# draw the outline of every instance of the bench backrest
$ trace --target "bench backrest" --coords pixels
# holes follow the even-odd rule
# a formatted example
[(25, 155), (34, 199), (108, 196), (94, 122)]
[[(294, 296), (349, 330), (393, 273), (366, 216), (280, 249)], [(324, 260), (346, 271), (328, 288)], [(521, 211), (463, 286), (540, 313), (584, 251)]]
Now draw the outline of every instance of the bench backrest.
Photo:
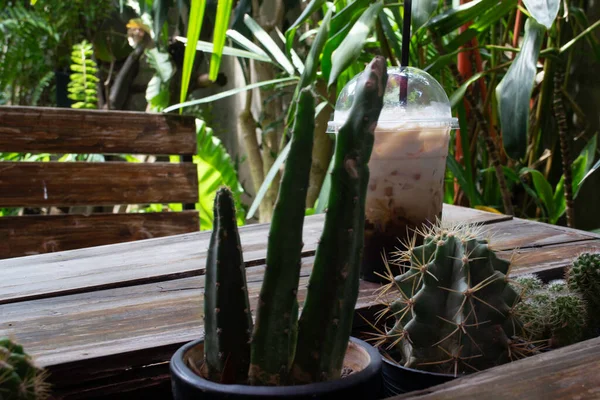
[(7, 153), (181, 155), (181, 162), (63, 162), (56, 161), (42, 162), (0, 162), (0, 207), (62, 207), (184, 203), (184, 212), (74, 214), (7, 216), (0, 217), (0, 258), (5, 258), (108, 244), (197, 231), (199, 227), (198, 213), (192, 209), (198, 201), (198, 179), (196, 166), (192, 161), (192, 155), (196, 153), (196, 136), (194, 117), (134, 112), (86, 110), (10, 106), (0, 108), (0, 152)]

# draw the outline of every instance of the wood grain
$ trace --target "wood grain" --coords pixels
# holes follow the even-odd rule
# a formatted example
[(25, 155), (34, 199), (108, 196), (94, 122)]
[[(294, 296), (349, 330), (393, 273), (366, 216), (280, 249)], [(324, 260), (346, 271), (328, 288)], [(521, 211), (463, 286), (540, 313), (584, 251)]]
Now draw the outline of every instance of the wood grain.
[(196, 134), (194, 117), (171, 114), (159, 114), (135, 112), (87, 110), (79, 110), (59, 108), (5, 106), (0, 108), (0, 152), (58, 153), (140, 154), (196, 154)]
[(556, 400), (579, 399), (600, 399), (600, 337), (490, 369), (441, 385), (422, 391), (409, 393), (391, 398), (395, 400), (410, 399), (428, 400), (439, 399), (450, 400), (454, 399), (461, 400), (472, 398), (505, 400), (516, 399), (533, 399)]
[(189, 163), (131, 163), (121, 162), (99, 163), (75, 162), (0, 162), (0, 207), (39, 206), (105, 205), (126, 204), (164, 203), (175, 202), (194, 203), (198, 201), (198, 183), (196, 165)]
[(199, 216), (197, 211), (177, 212), (135, 213), (123, 214), (61, 215), (6, 217), (0, 218), (0, 238), (3, 238), (0, 247), (0, 259), (16, 257), (97, 246), (195, 232), (199, 230)]
[[(195, 276), (203, 273), (211, 232), (198, 232), (191, 234), (174, 236), (95, 248), (75, 250), (67, 252), (53, 253), (30, 257), (0, 261), (0, 269), (6, 279), (0, 280), (0, 304), (95, 290)], [(255, 224), (240, 227), (240, 236), (247, 265), (255, 265), (263, 263), (266, 256), (267, 240), (269, 224)], [(469, 221), (487, 223), (507, 220), (505, 216), (469, 209), (444, 205), (444, 221)], [(304, 256), (314, 254), (324, 223), (324, 214), (307, 217), (303, 226)], [(0, 241), (0, 251), (2, 251), (2, 241)]]

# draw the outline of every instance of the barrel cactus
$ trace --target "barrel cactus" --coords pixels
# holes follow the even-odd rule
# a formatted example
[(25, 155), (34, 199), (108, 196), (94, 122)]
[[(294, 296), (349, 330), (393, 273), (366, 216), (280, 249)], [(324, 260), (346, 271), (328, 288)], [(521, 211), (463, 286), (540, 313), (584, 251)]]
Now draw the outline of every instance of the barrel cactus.
[(523, 332), (523, 325), (516, 311), (521, 296), (509, 283), (510, 262), (498, 258), (485, 239), (478, 239), (481, 233), (477, 225), (467, 225), (445, 226), (438, 224), (424, 234), (423, 245), (400, 252), (394, 262), (401, 265), (409, 263), (409, 269), (401, 275), (395, 277), (390, 285), (397, 287), (401, 296), (390, 303), (390, 310), (396, 322), (386, 333), (385, 338), (405, 366), (437, 372), (459, 374), (483, 369), (504, 363), (528, 351), (527, 342), (513, 339)]
[(46, 373), (41, 369), (36, 366), (30, 356), (25, 353), (22, 346), (7, 338), (0, 338), (0, 399), (5, 400), (35, 400), (46, 399), (48, 396), (48, 385), (45, 381)]
[(387, 81), (387, 70), (385, 58), (377, 56), (367, 67), (357, 82), (356, 93), (348, 119), (338, 133), (333, 164), (330, 196), (322, 235), (318, 245), (302, 315), (298, 321), (299, 308), (297, 296), (301, 265), (302, 235), (313, 143), (315, 105), (312, 93), (307, 87), (300, 91), (292, 131), (291, 145), (271, 223), (267, 251), (265, 274), (258, 301), (256, 320), (253, 327), (250, 318), (241, 246), (234, 218), (235, 212), (227, 189), (222, 189), (215, 199), (215, 223), (207, 259), (205, 299), (205, 365), (202, 373), (209, 379), (221, 382), (266, 386), (308, 383), (336, 379), (341, 376), (342, 364), (348, 345), (359, 285), (359, 268), (361, 264), (365, 200), (369, 174), (368, 166), (374, 138), (373, 134), (383, 105), (383, 96)]
[(590, 326), (593, 330), (592, 334), (600, 334), (600, 253), (590, 253), (586, 252), (579, 255), (574, 261), (572, 267), (568, 270), (567, 277), (567, 282), (570, 289), (581, 294), (584, 300), (587, 304), (587, 309), (590, 322)]

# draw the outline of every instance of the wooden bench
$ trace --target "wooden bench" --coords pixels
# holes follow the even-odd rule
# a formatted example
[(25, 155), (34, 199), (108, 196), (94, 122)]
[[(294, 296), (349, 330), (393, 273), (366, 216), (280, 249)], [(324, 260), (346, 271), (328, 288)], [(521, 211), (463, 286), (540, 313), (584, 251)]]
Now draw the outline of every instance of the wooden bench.
[[(29, 215), (0, 217), (0, 258), (7, 258), (109, 244), (199, 231), (199, 217), (193, 206), (198, 200), (198, 179), (196, 166), (191, 157), (196, 153), (196, 138), (195, 121), (193, 117), (132, 112), (84, 110), (9, 106), (0, 108), (0, 153), (22, 153), (130, 155), (180, 155), (182, 162), (70, 162), (0, 162), (0, 207), (63, 207), (63, 212), (58, 215)], [(183, 212), (116, 213), (73, 213), (73, 207), (84, 206), (106, 206), (159, 203), (184, 203)]]

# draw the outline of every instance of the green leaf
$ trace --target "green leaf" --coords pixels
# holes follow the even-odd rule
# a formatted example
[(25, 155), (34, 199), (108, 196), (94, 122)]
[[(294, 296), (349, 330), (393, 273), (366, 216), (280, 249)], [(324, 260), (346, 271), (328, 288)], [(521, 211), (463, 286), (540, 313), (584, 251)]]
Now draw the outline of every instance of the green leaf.
[[(225, 55), (258, 60), (271, 63), (272, 61), (267, 54), (262, 51), (262, 49), (258, 52), (254, 52), (246, 51), (231, 47), (225, 45), (222, 50), (222, 54)], [(212, 43), (198, 40), (196, 44), (196, 50), (211, 53), (214, 51), (214, 46)], [(187, 39), (179, 36), (174, 38), (183, 43), (187, 43)]]
[(465, 175), (465, 172), (461, 165), (451, 156), (447, 156), (447, 166), (451, 173), (457, 180), (459, 185), (463, 190), (467, 196), (469, 200), (471, 207), (478, 205), (482, 205), (483, 202), (479, 193), (474, 185), (474, 182)]
[(451, 108), (456, 107), (463, 98), (466, 91), (470, 85), (480, 79), (486, 72), (481, 72), (472, 76), (459, 87), (455, 92), (451, 94), (450, 98), (450, 102)]
[(269, 62), (273, 62), (266, 52), (259, 47), (250, 40), (244, 36), (239, 32), (230, 29), (226, 33), (228, 37), (239, 45), (243, 47), (251, 53), (254, 53), (264, 59), (263, 61)]
[(476, 19), (474, 23), (467, 28), (467, 29), (452, 40), (445, 46), (448, 51), (454, 51), (481, 33), (489, 30), (489, 27), (501, 20), (504, 16), (517, 7), (517, 0), (503, 0), (493, 6)]
[(369, 0), (357, 0), (355, 1), (349, 2), (349, 4), (337, 13), (332, 19), (331, 24), (331, 30), (332, 34), (335, 34), (341, 30), (349, 21), (356, 20), (362, 14), (363, 10), (369, 6), (370, 2)]
[(560, 6), (560, 0), (522, 0), (525, 6), (531, 15), (539, 24), (544, 25), (546, 29), (550, 29), (553, 23), (557, 16)]
[[(206, 0), (191, 0), (191, 9), (189, 14), (187, 38), (187, 43), (195, 43), (198, 41), (204, 16)], [(196, 54), (195, 46), (186, 46), (184, 56), (182, 71), (182, 78), (180, 96), (180, 102), (183, 103), (186, 98), (192, 71)]]
[(156, 73), (147, 85), (146, 92), (145, 96), (146, 100), (150, 106), (152, 111), (157, 112), (161, 111), (168, 106), (170, 97), (168, 86), (164, 85), (160, 77)]
[(598, 160), (594, 165), (585, 175), (581, 180), (580, 183), (580, 185), (588, 178), (598, 169), (600, 168), (600, 160)]
[(379, 13), (378, 17), (381, 24), (382, 29), (386, 38), (391, 45), (394, 52), (396, 56), (399, 60), (401, 57), (401, 39), (396, 33), (393, 29), (388, 16), (385, 9)]
[(292, 64), (274, 41), (264, 29), (248, 15), (244, 15), (244, 22), (255, 37), (272, 56), (281, 67), (290, 75), (294, 75), (294, 68)]
[(333, 12), (333, 7), (329, 9), (320, 26), (316, 37), (312, 44), (304, 65), (304, 69), (297, 87), (296, 92), (297, 93), (306, 86), (313, 83), (315, 81), (319, 64), (319, 57), (322, 52), (328, 37), (331, 17)]
[(223, 0), (218, 2), (215, 26), (214, 25), (213, 37), (214, 49), (211, 58), (209, 73), (209, 79), (212, 81), (216, 81), (220, 66), (223, 49), (225, 44), (226, 34), (228, 27), (233, 4), (233, 0)]
[(162, 82), (168, 82), (175, 73), (175, 71), (171, 62), (169, 53), (165, 52), (160, 52), (157, 47), (153, 47), (155, 48), (145, 50), (149, 65), (155, 70), (157, 74), (160, 78)]
[(534, 187), (538, 197), (544, 205), (546, 209), (548, 217), (551, 218), (555, 215), (556, 211), (555, 208), (554, 197), (552, 188), (550, 184), (547, 180), (542, 173), (537, 170), (530, 168), (522, 168), (519, 174), (523, 175), (527, 173), (531, 174)]
[(243, 220), (243, 210), (240, 199), (243, 189), (240, 183), (233, 163), (229, 155), (220, 140), (213, 135), (212, 129), (208, 128), (202, 120), (196, 120), (197, 130), (198, 152), (193, 158), (197, 166), (199, 180), (198, 184), (199, 192), (199, 203), (196, 204), (196, 208), (199, 212), (200, 218), (200, 228), (204, 230), (212, 229), (213, 217), (213, 205), (214, 197), (218, 188), (222, 186), (226, 186), (230, 188), (234, 196), (239, 219)]
[(285, 41), (286, 45), (285, 50), (286, 50), (286, 54), (290, 54), (293, 44), (293, 42), (297, 28), (305, 21), (316, 11), (324, 5), (326, 1), (324, 0), (311, 0), (311, 2), (306, 6), (301, 14), (291, 26), (286, 30), (285, 35), (286, 39)]
[(169, 9), (172, 5), (172, 1), (166, 0), (153, 0), (152, 6), (153, 12), (152, 18), (154, 23), (153, 29), (156, 41), (158, 41), (158, 38), (160, 35), (164, 24), (167, 20)]
[(411, 22), (413, 31), (417, 31), (423, 25), (428, 22), (431, 16), (437, 8), (438, 4), (438, 0), (417, 0), (412, 2), (411, 10), (412, 10), (411, 16), (412, 20)]
[(356, 60), (360, 54), (383, 6), (382, 2), (378, 1), (370, 6), (361, 16), (354, 25), (337, 49), (333, 52), (331, 72), (329, 76), (328, 83), (329, 87), (336, 82), (338, 76)]
[[(325, 178), (322, 185), (315, 207), (315, 213), (318, 214), (324, 212), (327, 207), (331, 188), (331, 174), (333, 170), (334, 162), (335, 158), (335, 154), (333, 154), (330, 161)], [(334, 147), (335, 149), (335, 142)]]
[(289, 77), (285, 78), (282, 78), (254, 83), (240, 88), (233, 89), (210, 96), (203, 98), (177, 104), (171, 105), (162, 111), (166, 113), (174, 110), (183, 108), (199, 104), (207, 103), (211, 102), (252, 89), (276, 84), (285, 82), (289, 82), (299, 79), (296, 77)]
[(498, 3), (498, 0), (476, 0), (460, 5), (461, 6), (451, 8), (444, 12), (434, 17), (422, 27), (425, 29), (433, 29), (438, 36), (444, 36), (455, 31), (465, 24), (474, 20), (494, 5)]
[[(294, 49), (290, 49), (289, 53), (288, 53), (291, 58), (292, 63), (300, 74), (302, 74), (304, 69), (304, 65), (302, 61)], [(275, 30), (281, 41), (285, 43), (285, 38), (283, 34), (279, 29), (280, 28), (275, 27)]]
[(496, 96), (498, 100), (498, 109), (504, 147), (508, 155), (514, 159), (520, 159), (526, 154), (530, 103), (531, 94), (537, 70), (536, 65), (538, 59), (541, 43), (546, 29), (532, 19), (528, 19), (525, 25), (525, 35), (521, 50), (515, 59), (502, 80), (496, 88)]

